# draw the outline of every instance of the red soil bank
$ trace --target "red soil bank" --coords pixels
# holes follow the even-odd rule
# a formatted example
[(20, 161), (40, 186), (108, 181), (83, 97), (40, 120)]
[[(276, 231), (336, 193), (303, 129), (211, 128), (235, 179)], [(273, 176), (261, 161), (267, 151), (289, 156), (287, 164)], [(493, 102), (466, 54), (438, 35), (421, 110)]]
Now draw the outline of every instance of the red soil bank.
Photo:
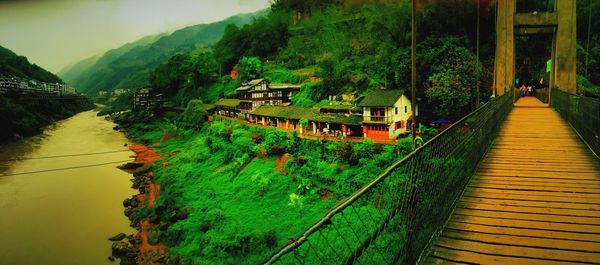
[[(159, 254), (165, 254), (167, 249), (165, 245), (161, 243), (154, 245), (149, 244), (148, 239), (148, 230), (152, 226), (148, 220), (144, 218), (138, 225), (138, 233), (135, 237), (141, 239), (141, 243), (139, 247), (140, 256), (138, 258), (138, 263), (145, 264), (144, 260), (149, 257)], [(133, 144), (128, 147), (129, 149), (136, 153), (134, 163), (142, 163), (146, 166), (151, 166), (156, 160), (161, 159), (161, 155), (157, 154), (155, 149), (146, 147), (146, 146), (139, 144)], [(152, 181), (153, 172), (148, 172), (148, 177), (144, 180), (147, 184), (147, 194), (138, 194), (138, 199), (141, 207), (146, 199), (147, 207), (152, 208), (155, 206), (156, 200), (159, 196), (160, 187)], [(152, 261), (148, 264), (154, 264)], [(165, 162), (162, 166), (166, 166)]]

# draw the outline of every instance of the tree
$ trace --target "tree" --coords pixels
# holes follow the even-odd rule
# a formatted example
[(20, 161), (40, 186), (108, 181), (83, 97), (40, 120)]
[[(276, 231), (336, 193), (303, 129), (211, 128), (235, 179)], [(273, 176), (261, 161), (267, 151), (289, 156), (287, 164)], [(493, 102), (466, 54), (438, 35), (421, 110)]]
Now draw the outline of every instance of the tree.
[(427, 98), (435, 114), (441, 117), (446, 117), (455, 120), (462, 116), (462, 109), (468, 105), (470, 97), (468, 86), (464, 84), (462, 78), (456, 73), (449, 69), (443, 71), (432, 75), (429, 79), (429, 86), (426, 91)]
[(199, 100), (191, 100), (188, 104), (182, 116), (182, 121), (185, 127), (189, 128), (198, 129), (202, 128), (203, 124), (206, 122), (208, 114), (204, 107), (203, 101)]
[(261, 60), (257, 57), (242, 57), (238, 63), (236, 68), (242, 81), (246, 81), (260, 77), (262, 70), (262, 64)]
[[(198, 97), (200, 91), (209, 86), (217, 80), (218, 72), (218, 67), (213, 55), (207, 52), (196, 54), (177, 54), (172, 57), (165, 63), (159, 66), (150, 73), (149, 80), (153, 88), (162, 93), (167, 97), (171, 98), (173, 102), (184, 106), (190, 98)], [(173, 98), (176, 94), (177, 98)]]
[(224, 33), (222, 37), (213, 47), (214, 57), (223, 70), (229, 71), (236, 63), (238, 59), (243, 53), (245, 47), (242, 46), (242, 40), (241, 31), (239, 27), (234, 24), (229, 24), (225, 29)]
[(165, 63), (159, 66), (150, 74), (149, 79), (150, 82), (153, 87), (168, 97), (175, 95), (187, 79), (187, 71), (186, 66), (189, 55), (185, 54), (178, 54), (173, 56)]
[(424, 93), (418, 96), (424, 96), (428, 99), (427, 104), (421, 104), (423, 109), (433, 109), (434, 115), (443, 116), (454, 120), (463, 116), (472, 110), (474, 106), (478, 77), (481, 70), (481, 66), (477, 64), (477, 58), (473, 53), (462, 45), (460, 39), (452, 36), (445, 36), (443, 37), (433, 37), (426, 40), (421, 44), (423, 48), (420, 57), (419, 80), (423, 80), (422, 86), (425, 87)]
[(204, 52), (197, 55), (191, 56), (188, 60), (188, 66), (187, 66), (190, 71), (191, 79), (194, 83), (194, 87), (206, 86), (209, 85), (217, 79), (218, 71), (218, 65), (211, 52)]

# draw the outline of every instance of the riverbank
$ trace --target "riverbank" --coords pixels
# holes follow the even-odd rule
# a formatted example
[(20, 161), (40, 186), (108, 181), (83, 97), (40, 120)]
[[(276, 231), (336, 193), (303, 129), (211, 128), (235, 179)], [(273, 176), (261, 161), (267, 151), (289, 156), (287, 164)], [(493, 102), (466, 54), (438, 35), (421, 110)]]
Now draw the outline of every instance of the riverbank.
[(0, 132), (0, 144), (21, 139), (24, 137), (31, 136), (41, 133), (45, 127), (58, 121), (71, 117), (80, 112), (93, 109), (94, 105), (87, 98), (81, 97), (76, 97), (65, 100), (58, 99), (50, 100), (34, 100), (26, 99), (16, 100), (0, 94), (0, 127), (3, 128)]
[(133, 175), (133, 188), (137, 189), (139, 193), (130, 198), (126, 199), (123, 203), (125, 207), (125, 214), (130, 220), (138, 232), (133, 236), (125, 237), (119, 237), (120, 240), (114, 242), (112, 247), (114, 256), (121, 258), (123, 264), (150, 264), (163, 263), (166, 259), (168, 255), (167, 247), (162, 243), (158, 242), (156, 232), (158, 225), (150, 217), (140, 218), (139, 212), (155, 208), (156, 202), (159, 196), (160, 186), (153, 182), (154, 175), (151, 168), (154, 163), (162, 158), (154, 149), (141, 144), (131, 144), (128, 148), (135, 153), (135, 157), (133, 161), (120, 167)]

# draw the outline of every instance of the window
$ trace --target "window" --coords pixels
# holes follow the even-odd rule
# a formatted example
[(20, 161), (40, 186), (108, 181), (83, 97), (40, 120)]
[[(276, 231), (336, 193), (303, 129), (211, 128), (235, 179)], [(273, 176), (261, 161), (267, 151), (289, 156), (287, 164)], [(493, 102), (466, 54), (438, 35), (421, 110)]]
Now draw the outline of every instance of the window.
[(398, 107), (395, 107), (395, 115), (398, 115)]
[(405, 113), (407, 113), (407, 106), (405, 106), (404, 111), (405, 109)]

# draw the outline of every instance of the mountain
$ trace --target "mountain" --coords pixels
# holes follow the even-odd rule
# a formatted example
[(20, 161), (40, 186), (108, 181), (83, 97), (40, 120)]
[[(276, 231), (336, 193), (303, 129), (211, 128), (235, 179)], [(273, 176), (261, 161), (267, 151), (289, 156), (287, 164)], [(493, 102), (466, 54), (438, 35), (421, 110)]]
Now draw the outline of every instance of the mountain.
[(99, 54), (70, 65), (64, 68), (56, 74), (62, 77), (65, 82), (70, 84), (77, 82), (78, 78), (87, 74), (95, 67), (106, 66), (110, 63), (118, 58), (125, 53), (136, 47), (150, 44), (162, 37), (167, 35), (166, 33), (147, 36), (133, 42), (124, 45), (118, 48), (110, 50), (103, 54)]
[(9, 75), (46, 82), (57, 83), (64, 83), (59, 77), (44, 69), (34, 64), (31, 64), (25, 56), (20, 56), (8, 49), (4, 47), (0, 46), (0, 75)]
[[(109, 91), (115, 88), (134, 88), (146, 85), (149, 72), (175, 54), (194, 50), (209, 47), (220, 39), (227, 25), (232, 24), (239, 26), (250, 23), (255, 17), (263, 15), (267, 12), (263, 10), (254, 13), (240, 14), (215, 23), (194, 25), (176, 31), (168, 35), (162, 35), (152, 40), (145, 38), (105, 53), (92, 64), (94, 57), (86, 59), (72, 66), (65, 69), (58, 74), (80, 91), (89, 95), (94, 95), (103, 90)], [(147, 42), (141, 45), (142, 40)]]

